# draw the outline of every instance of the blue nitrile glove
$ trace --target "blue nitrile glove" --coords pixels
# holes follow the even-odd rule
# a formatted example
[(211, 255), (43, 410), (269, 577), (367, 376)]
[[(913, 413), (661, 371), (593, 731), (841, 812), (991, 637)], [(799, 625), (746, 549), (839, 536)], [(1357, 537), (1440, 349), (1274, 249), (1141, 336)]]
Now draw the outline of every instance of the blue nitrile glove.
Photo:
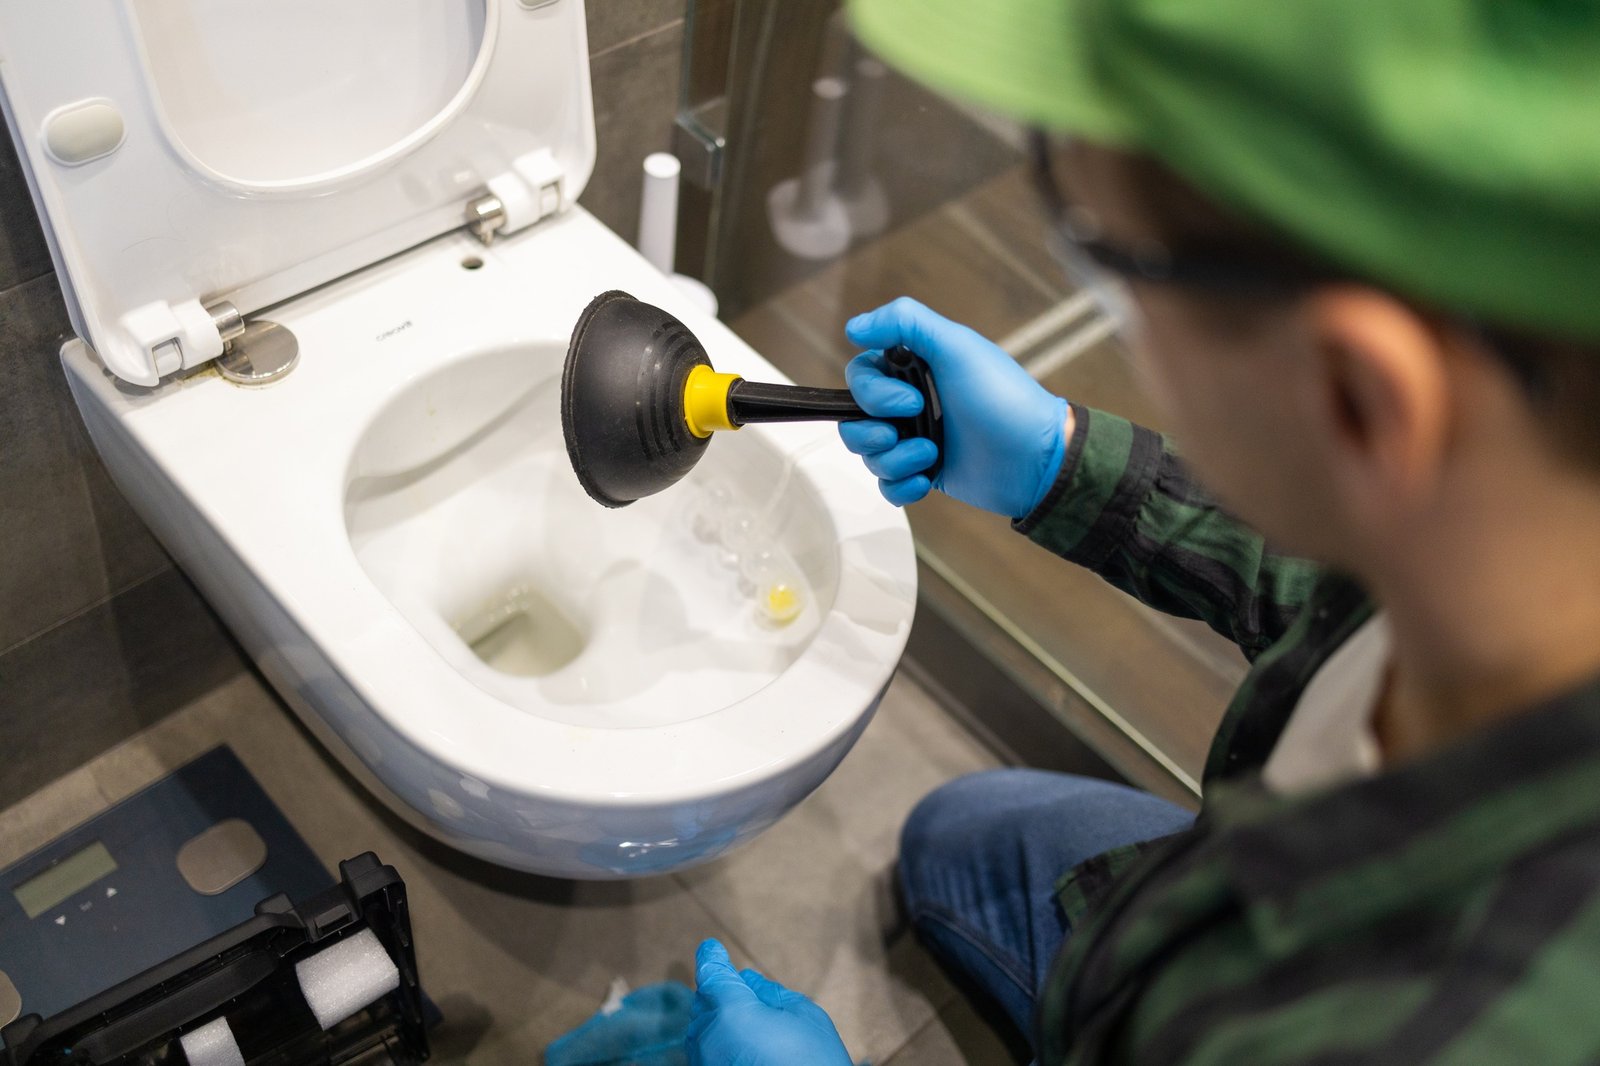
[(685, 1041), (690, 1066), (852, 1066), (850, 1056), (827, 1014), (803, 995), (787, 989), (751, 969), (735, 972), (726, 949), (714, 938), (700, 944), (696, 958), (697, 993), (691, 1010), (692, 1018)]
[(867, 468), (880, 479), (880, 491), (898, 507), (921, 499), (932, 487), (978, 507), (1015, 519), (1027, 515), (1042, 501), (1057, 477), (1065, 451), (1066, 401), (1045, 391), (1010, 355), (974, 331), (941, 316), (911, 298), (902, 297), (849, 321), (846, 336), (866, 351), (847, 365), (846, 380), (854, 399), (868, 413), (879, 418), (906, 417), (921, 411), (922, 398), (915, 388), (883, 374), (883, 350), (902, 343), (928, 362), (942, 406), (945, 442), (944, 466), (932, 482), (922, 473), (938, 456), (933, 442), (920, 438), (900, 441), (889, 423), (866, 420), (839, 423), (839, 432), (847, 448), (864, 457)]
[(609, 1003), (580, 1026), (553, 1041), (544, 1051), (544, 1066), (683, 1066), (686, 1062), (685, 1038), (691, 1016), (694, 993), (679, 981), (666, 981), (631, 991), (617, 1004)]

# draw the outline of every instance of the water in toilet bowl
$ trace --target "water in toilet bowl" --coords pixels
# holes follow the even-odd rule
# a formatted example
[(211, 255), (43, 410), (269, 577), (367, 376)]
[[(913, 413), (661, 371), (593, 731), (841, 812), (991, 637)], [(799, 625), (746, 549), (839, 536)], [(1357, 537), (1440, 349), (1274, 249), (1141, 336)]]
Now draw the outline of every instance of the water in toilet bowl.
[(803, 457), (822, 442), (816, 440), (785, 455), (778, 478), (759, 510), (750, 506), (724, 482), (713, 478), (700, 484), (698, 496), (691, 504), (691, 526), (699, 541), (720, 546), (719, 558), (726, 567), (735, 572), (738, 591), (750, 598), (759, 618), (776, 627), (791, 624), (806, 610), (805, 582), (800, 566), (786, 551), (779, 536), (779, 515), (796, 467)]
[(516, 583), (469, 612), (451, 621), (452, 628), (480, 659), (498, 671), (514, 676), (537, 677), (554, 673), (574, 660), (582, 653), (586, 640), (584, 632), (537, 587)]
[[(819, 628), (836, 582), (835, 538), (808, 482), (794, 474), (795, 461), (752, 432), (729, 441), (679, 488), (621, 511), (595, 508), (571, 474), (554, 411), (557, 382), (552, 378), (516, 394), (505, 411), (488, 411), (475, 431), (445, 433), (440, 454), (417, 453), (410, 468), (351, 480), (345, 511), (353, 549), (369, 576), (435, 649), (482, 689), (524, 712), (580, 725), (624, 728), (665, 724), (705, 715), (753, 694), (796, 660)], [(367, 433), (384, 440), (399, 432), (380, 418)], [(394, 404), (395, 411), (438, 411), (438, 403)]]

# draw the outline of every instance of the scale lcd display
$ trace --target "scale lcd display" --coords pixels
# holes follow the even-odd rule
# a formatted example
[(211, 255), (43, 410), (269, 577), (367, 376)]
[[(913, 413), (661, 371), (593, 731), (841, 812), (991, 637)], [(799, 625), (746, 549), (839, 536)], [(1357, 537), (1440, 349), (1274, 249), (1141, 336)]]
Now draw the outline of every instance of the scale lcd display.
[(13, 894), (30, 919), (55, 907), (78, 892), (116, 870), (117, 864), (103, 843), (97, 841), (13, 888)]

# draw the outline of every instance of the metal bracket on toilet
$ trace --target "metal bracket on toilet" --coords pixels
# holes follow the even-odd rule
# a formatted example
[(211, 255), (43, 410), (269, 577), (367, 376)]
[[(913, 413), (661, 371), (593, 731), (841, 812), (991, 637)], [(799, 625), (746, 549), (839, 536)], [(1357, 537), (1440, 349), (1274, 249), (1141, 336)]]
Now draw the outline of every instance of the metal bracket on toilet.
[(485, 191), (468, 202), (466, 209), (467, 227), (487, 247), (497, 235), (513, 233), (559, 212), (563, 206), (563, 170), (549, 149), (541, 149), (519, 157), (513, 161), (509, 170), (488, 180)]
[(228, 301), (219, 301), (207, 307), (224, 343), (223, 353), (215, 360), (218, 371), (224, 379), (239, 385), (254, 386), (269, 384), (284, 378), (298, 363), (298, 342), (292, 332), (278, 323), (260, 319), (246, 323), (235, 307)]
[(221, 376), (240, 385), (263, 385), (279, 380), (297, 365), (299, 344), (286, 328), (266, 320), (246, 321), (231, 302), (223, 300), (204, 305), (194, 298), (174, 304), (162, 300), (145, 304), (121, 316), (117, 347), (101, 351), (101, 356), (119, 377), (151, 386), (167, 375), (214, 361)]

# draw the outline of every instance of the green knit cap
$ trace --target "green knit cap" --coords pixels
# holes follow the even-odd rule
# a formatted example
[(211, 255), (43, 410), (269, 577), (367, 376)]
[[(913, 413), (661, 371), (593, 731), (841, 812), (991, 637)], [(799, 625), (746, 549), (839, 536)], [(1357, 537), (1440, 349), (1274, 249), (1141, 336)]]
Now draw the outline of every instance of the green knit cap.
[(1417, 299), (1506, 326), (1600, 342), (1600, 0), (851, 0), (853, 23), (866, 46), (930, 86), (1052, 130), (1149, 153), (1218, 200), (1269, 225), (1341, 267)]

